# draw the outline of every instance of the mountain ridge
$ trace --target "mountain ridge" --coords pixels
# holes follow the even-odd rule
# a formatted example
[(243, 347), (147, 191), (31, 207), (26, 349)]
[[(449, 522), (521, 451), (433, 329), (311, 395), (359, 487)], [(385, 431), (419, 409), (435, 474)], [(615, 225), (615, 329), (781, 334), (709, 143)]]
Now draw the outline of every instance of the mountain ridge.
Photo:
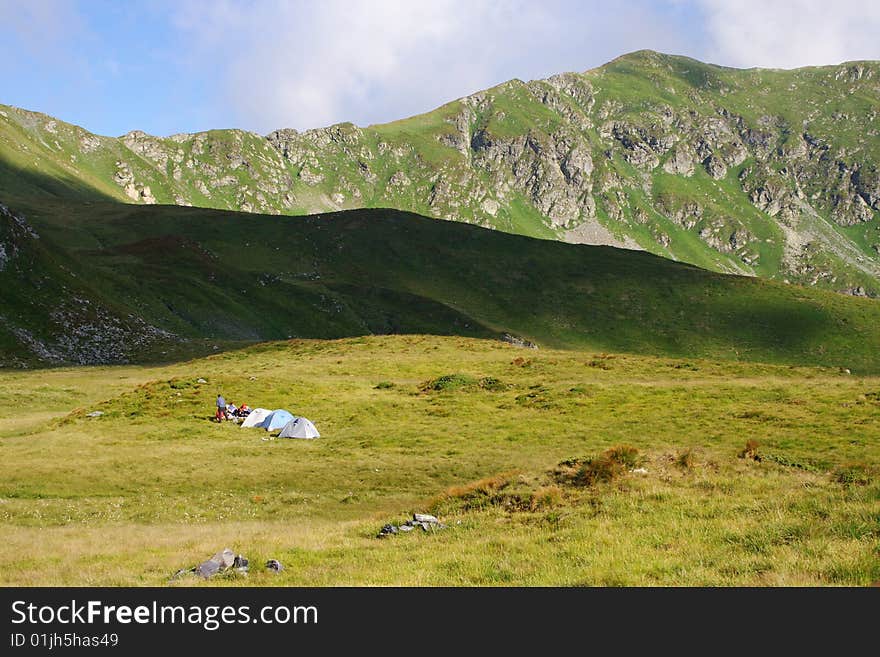
[(600, 67), (531, 81), (510, 80), (416, 116), (362, 128), (346, 122), (305, 131), (278, 129), (265, 136), (236, 129), (157, 137), (135, 130), (116, 138), (98, 136), (50, 117), (5, 106), (0, 109), (0, 199), (21, 200), (21, 172), (41, 172), (57, 182), (56, 197), (72, 186), (79, 197), (92, 195), (135, 203), (189, 205), (272, 214), (300, 215), (356, 208), (392, 207), (438, 218), (461, 221), (534, 237), (636, 248), (717, 271), (752, 275), (873, 297), (880, 293), (880, 148), (876, 123), (880, 104), (880, 63), (865, 61), (796, 69), (735, 69), (645, 50), (625, 54)]

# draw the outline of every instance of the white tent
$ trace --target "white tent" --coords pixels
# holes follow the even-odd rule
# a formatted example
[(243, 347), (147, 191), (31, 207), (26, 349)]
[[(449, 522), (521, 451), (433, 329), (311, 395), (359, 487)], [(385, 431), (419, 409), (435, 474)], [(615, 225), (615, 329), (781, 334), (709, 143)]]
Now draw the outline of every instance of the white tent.
[(301, 417), (295, 417), (284, 426), (278, 437), (281, 438), (294, 438), (311, 439), (320, 437), (320, 434), (312, 422), (305, 418)]
[(271, 410), (260, 408), (258, 408), (251, 411), (251, 412), (245, 419), (240, 426), (241, 428), (258, 427), (272, 412)]

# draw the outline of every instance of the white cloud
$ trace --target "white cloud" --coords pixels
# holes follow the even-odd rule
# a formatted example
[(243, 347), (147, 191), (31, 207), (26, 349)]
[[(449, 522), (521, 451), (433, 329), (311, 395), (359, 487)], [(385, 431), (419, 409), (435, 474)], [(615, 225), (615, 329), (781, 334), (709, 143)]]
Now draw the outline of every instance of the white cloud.
[(880, 4), (875, 0), (698, 0), (705, 13), (707, 35), (711, 44), (706, 55), (711, 61), (732, 66), (790, 68), (812, 65), (827, 65), (855, 59), (880, 59)]
[(526, 23), (539, 27), (544, 17), (527, 2), (436, 0), (422, 3), (403, 0), (328, 0), (318, 3), (297, 3), (272, 0), (248, 7), (232, 2), (206, 5), (190, 2), (178, 16), (177, 26), (195, 36), (202, 61), (214, 57), (224, 69), (229, 101), (247, 122), (268, 129), (281, 126), (310, 127), (345, 120), (387, 120), (387, 109), (398, 107), (392, 118), (428, 108), (439, 99), (448, 100), (479, 89), (499, 60), (517, 48)]
[(177, 11), (176, 24), (193, 48), (188, 58), (220, 78), (227, 92), (222, 101), (230, 104), (239, 123), (264, 132), (279, 127), (309, 128), (347, 120), (362, 124), (392, 120), (432, 109), (443, 103), (512, 78), (542, 77), (566, 70), (583, 70), (627, 51), (647, 47), (661, 49), (677, 44), (675, 33), (657, 6), (644, 0), (632, 1), (624, 11), (602, 2), (503, 0), (327, 0), (316, 2), (269, 0), (247, 5), (235, 0), (208, 3), (190, 0)]
[(91, 36), (86, 27), (73, 0), (32, 0), (25, 2), (17, 2), (10, 0), (0, 0), (0, 22), (6, 39), (10, 38), (14, 39), (16, 49), (22, 49), (26, 55), (42, 62), (58, 65), (68, 65), (70, 61), (70, 53), (77, 41)]

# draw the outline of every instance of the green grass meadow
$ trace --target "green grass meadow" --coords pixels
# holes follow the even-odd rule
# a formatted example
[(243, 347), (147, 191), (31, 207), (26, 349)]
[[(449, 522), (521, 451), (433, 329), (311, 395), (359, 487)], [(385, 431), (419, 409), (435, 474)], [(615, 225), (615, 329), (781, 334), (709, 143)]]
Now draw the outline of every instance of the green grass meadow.
[[(496, 340), (414, 335), (274, 342), (171, 365), (0, 371), (0, 534), (7, 552), (0, 583), (13, 586), (94, 585), (369, 585), (758, 586), (869, 585), (880, 580), (880, 379), (826, 368), (651, 357), (583, 350), (521, 349)], [(216, 393), (237, 404), (284, 409), (311, 419), (323, 435), (319, 440), (266, 440), (266, 431), (210, 422)], [(227, 546), (251, 558), (250, 574), (209, 580), (170, 578)], [(404, 521), (413, 512), (434, 512), (448, 527), (376, 539), (383, 523)], [(600, 471), (606, 449), (634, 447), (625, 466)], [(286, 569), (275, 575), (260, 568), (268, 558), (280, 559)], [(758, 447), (742, 456), (748, 440)]]

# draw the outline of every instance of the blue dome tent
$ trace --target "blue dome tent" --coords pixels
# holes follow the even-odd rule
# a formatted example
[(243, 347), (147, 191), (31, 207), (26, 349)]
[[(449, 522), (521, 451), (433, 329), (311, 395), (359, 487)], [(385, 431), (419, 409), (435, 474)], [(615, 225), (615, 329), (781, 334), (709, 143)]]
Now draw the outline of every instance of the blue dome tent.
[(293, 419), (293, 415), (287, 411), (282, 409), (280, 409), (272, 412), (259, 426), (266, 429), (268, 431), (280, 430), (289, 422)]

